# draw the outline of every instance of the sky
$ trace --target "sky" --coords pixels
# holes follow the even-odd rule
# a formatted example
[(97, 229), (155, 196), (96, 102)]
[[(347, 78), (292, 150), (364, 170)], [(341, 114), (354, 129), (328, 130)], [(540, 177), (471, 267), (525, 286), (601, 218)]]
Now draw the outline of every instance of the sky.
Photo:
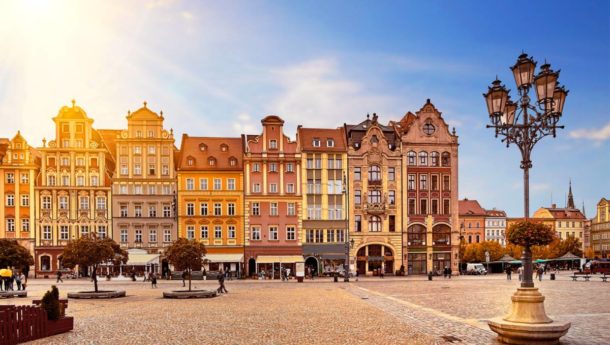
[(508, 148), (485, 126), (489, 120), (482, 94), (497, 76), (517, 96), (510, 68), (522, 51), (532, 55), (540, 67), (546, 60), (553, 69), (561, 69), (559, 81), (570, 90), (561, 123), (567, 127), (554, 138), (545, 138), (535, 146), (531, 173), (531, 212), (552, 202), (564, 207), (570, 179), (577, 207), (585, 204), (587, 217), (595, 216), (595, 204), (603, 197), (610, 199), (610, 111), (606, 102), (610, 95), (610, 1), (384, 1), (184, 1), (160, 0), (124, 1), (0, 0), (0, 137), (13, 137), (18, 129), (34, 147), (54, 136), (52, 117), (73, 99), (95, 120), (94, 128), (125, 128), (127, 111), (139, 109), (146, 100), (150, 109), (164, 112), (166, 127), (173, 128), (178, 140), (184, 132), (194, 136), (235, 136), (242, 133), (255, 134), (262, 132), (260, 119), (272, 113), (285, 119), (285, 133), (294, 139), (297, 125), (332, 128), (361, 122), (368, 113), (378, 113), (381, 123), (400, 119), (407, 111), (417, 112), (429, 98), (459, 136), (459, 198), (477, 199), (485, 209), (498, 208), (515, 217), (523, 215), (523, 187), (520, 155), (515, 145)]

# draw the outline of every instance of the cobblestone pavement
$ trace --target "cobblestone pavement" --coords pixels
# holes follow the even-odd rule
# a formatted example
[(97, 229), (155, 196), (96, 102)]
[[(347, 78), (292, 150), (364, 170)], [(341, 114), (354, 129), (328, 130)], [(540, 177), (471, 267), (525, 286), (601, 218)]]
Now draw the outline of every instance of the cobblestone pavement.
[[(366, 278), (349, 284), (332, 282), (327, 278), (304, 283), (269, 281), (227, 281), (228, 294), (214, 299), (194, 300), (167, 300), (160, 297), (163, 290), (181, 289), (181, 283), (174, 281), (160, 281), (158, 289), (151, 289), (149, 283), (117, 281), (101, 282), (100, 289), (125, 289), (129, 297), (112, 300), (70, 300), (68, 314), (75, 317), (75, 330), (70, 333), (36, 341), (29, 344), (191, 344), (195, 343), (216, 344), (484, 344), (499, 344), (485, 322), (489, 318), (506, 314), (509, 308), (510, 297), (518, 285), (518, 280), (507, 281), (500, 275), (482, 277), (436, 278), (429, 282), (425, 277), (393, 278)], [(573, 282), (561, 275), (557, 281), (543, 281), (537, 285), (546, 297), (546, 311), (554, 319), (572, 322), (572, 327), (561, 343), (567, 345), (610, 344), (610, 283), (595, 282)], [(41, 297), (54, 281), (41, 279), (30, 280), (28, 298), (0, 300), (0, 304), (30, 304), (32, 299)], [(84, 280), (67, 281), (58, 285), (63, 298), (70, 291), (92, 290), (92, 283)], [(211, 281), (193, 281), (193, 288), (215, 289), (218, 283)]]

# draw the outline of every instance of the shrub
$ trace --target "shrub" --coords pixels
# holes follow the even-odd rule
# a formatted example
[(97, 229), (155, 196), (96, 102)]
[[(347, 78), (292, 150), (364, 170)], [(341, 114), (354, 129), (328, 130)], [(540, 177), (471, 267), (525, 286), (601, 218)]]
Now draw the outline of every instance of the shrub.
[(45, 310), (47, 314), (47, 318), (50, 320), (58, 320), (60, 317), (59, 291), (55, 285), (53, 285), (51, 291), (47, 291), (43, 296), (41, 306)]
[(527, 221), (523, 221), (512, 224), (507, 231), (507, 239), (510, 243), (526, 247), (531, 246), (535, 246), (546, 245), (552, 242), (555, 238), (555, 234), (552, 228), (542, 223), (538, 223)]

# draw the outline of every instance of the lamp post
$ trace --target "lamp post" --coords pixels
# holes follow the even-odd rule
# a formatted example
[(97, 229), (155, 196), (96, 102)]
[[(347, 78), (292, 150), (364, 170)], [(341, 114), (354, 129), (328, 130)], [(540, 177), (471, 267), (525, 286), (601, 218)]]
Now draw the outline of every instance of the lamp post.
[(349, 254), (350, 248), (353, 248), (354, 243), (354, 239), (349, 240), (349, 225), (348, 214), (349, 204), (347, 198), (348, 194), (347, 193), (348, 189), (347, 188), (347, 180), (345, 172), (343, 174), (343, 186), (342, 190), (344, 199), (344, 204), (346, 205), (345, 210), (345, 256), (344, 271), (345, 273), (344, 282), (349, 282), (350, 269), (349, 258)]
[[(536, 143), (546, 136), (556, 136), (557, 129), (564, 129), (558, 123), (562, 115), (565, 101), (568, 91), (558, 84), (559, 71), (553, 71), (547, 63), (541, 66), (539, 73), (535, 75), (536, 62), (524, 52), (518, 58), (516, 63), (511, 68), (517, 87), (519, 98), (515, 101), (511, 100), (508, 89), (497, 78), (484, 95), (491, 124), (486, 128), (494, 128), (496, 137), (500, 137), (507, 147), (514, 143), (519, 149), (522, 157), (520, 166), (523, 170), (524, 192), (524, 219), (529, 218), (529, 171), (532, 167), (531, 153)], [(571, 323), (553, 322), (544, 311), (544, 297), (534, 286), (532, 275), (532, 254), (529, 246), (525, 246), (522, 257), (524, 272), (521, 286), (513, 296), (511, 313), (503, 318), (495, 318), (489, 321), (490, 328), (499, 335), (499, 340), (506, 343), (549, 344), (558, 343), (560, 337), (567, 333)], [(528, 95), (532, 86), (535, 90), (537, 99), (532, 101)]]

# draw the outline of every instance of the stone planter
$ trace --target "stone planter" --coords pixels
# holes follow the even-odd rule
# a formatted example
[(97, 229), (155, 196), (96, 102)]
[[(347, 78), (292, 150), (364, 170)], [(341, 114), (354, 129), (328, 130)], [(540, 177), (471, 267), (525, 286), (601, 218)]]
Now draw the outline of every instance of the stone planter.
[(190, 291), (186, 290), (177, 290), (173, 291), (163, 291), (163, 298), (183, 299), (190, 298), (210, 298), (217, 297), (216, 291), (202, 290), (194, 290)]
[(124, 290), (112, 291), (107, 290), (105, 291), (97, 291), (99, 292), (89, 291), (71, 292), (67, 294), (68, 298), (77, 299), (108, 299), (126, 297), (126, 294)]
[(57, 320), (47, 320), (46, 327), (46, 336), (51, 336), (71, 331), (74, 327), (74, 321), (73, 317), (64, 317)]
[(4, 291), (0, 292), (0, 298), (7, 298), (18, 297), (22, 298), (27, 297), (27, 291), (25, 290), (21, 290), (17, 291)]

